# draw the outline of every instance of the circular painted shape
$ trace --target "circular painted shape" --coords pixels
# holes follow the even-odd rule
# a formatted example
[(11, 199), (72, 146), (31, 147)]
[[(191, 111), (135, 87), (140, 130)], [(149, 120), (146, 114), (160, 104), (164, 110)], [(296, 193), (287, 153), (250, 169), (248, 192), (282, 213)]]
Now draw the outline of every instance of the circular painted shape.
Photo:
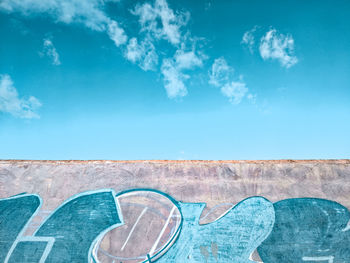
[(108, 232), (97, 245), (96, 249), (97, 261), (101, 263), (131, 263), (148, 262), (148, 258), (155, 260), (162, 256), (171, 246), (175, 241), (181, 229), (182, 221), (181, 212), (176, 201), (164, 193), (153, 190), (133, 190), (117, 194), (116, 198), (120, 206), (124, 224)]

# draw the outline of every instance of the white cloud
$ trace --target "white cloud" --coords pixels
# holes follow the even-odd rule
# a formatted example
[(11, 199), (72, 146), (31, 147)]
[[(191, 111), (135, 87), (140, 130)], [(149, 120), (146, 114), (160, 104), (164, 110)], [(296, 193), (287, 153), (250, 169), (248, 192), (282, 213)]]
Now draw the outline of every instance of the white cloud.
[(261, 37), (260, 43), (256, 44), (256, 38), (258, 26), (256, 26), (250, 30), (245, 32), (242, 38), (241, 44), (246, 45), (249, 49), (252, 54), (255, 48), (259, 45), (259, 50), (261, 57), (265, 60), (271, 59), (278, 60), (283, 67), (289, 68), (296, 64), (298, 61), (297, 57), (294, 54), (294, 38), (290, 35), (285, 35), (277, 32), (277, 30), (272, 28)]
[(213, 64), (209, 73), (209, 83), (214, 86), (218, 87), (222, 86), (229, 81), (230, 76), (234, 73), (234, 69), (227, 64), (226, 60), (222, 57), (221, 57), (217, 59), (216, 58)]
[(234, 75), (234, 69), (230, 66), (228, 64), (224, 58), (222, 57), (217, 59), (216, 58), (209, 72), (209, 84), (220, 88), (222, 94), (228, 98), (231, 103), (235, 104), (239, 104), (248, 92), (248, 87), (247, 89), (246, 84), (243, 80), (243, 77), (241, 76), (237, 79)]
[(248, 88), (246, 87), (246, 83), (238, 81), (233, 81), (229, 83), (226, 83), (221, 89), (222, 94), (227, 97), (228, 97), (230, 102), (234, 104), (239, 104), (242, 100), (248, 91)]
[(168, 96), (170, 98), (183, 97), (187, 95), (187, 89), (184, 83), (184, 82), (188, 77), (188, 76), (184, 74), (177, 68), (172, 59), (164, 59), (161, 67), (161, 71), (163, 75), (165, 88)]
[(118, 24), (116, 21), (111, 20), (111, 21), (108, 22), (108, 31), (107, 31), (109, 36), (114, 42), (117, 47), (126, 43), (127, 41), (127, 37), (124, 31)]
[[(163, 58), (160, 70), (163, 77), (164, 85), (169, 98), (183, 97), (187, 95), (186, 80), (190, 77), (183, 71), (187, 71), (203, 65), (203, 61), (206, 57), (203, 53), (195, 49), (197, 39), (191, 37), (189, 32), (183, 32), (183, 28), (187, 23), (190, 16), (188, 12), (178, 12), (170, 8), (166, 0), (155, 0), (151, 3), (145, 3), (141, 5), (137, 5), (131, 13), (138, 17), (141, 30), (140, 38), (144, 35), (144, 40), (139, 43), (136, 38), (130, 39), (129, 43), (125, 52), (125, 57), (131, 61), (140, 65), (145, 70), (153, 67), (146, 67), (146, 65), (156, 65), (158, 61), (158, 54), (165, 55), (163, 51), (155, 52), (154, 46), (159, 40), (164, 39), (171, 45), (175, 46), (177, 49), (172, 57)], [(185, 48), (190, 46), (192, 48)]]
[(112, 0), (103, 0), (105, 1), (97, 0), (2, 0), (0, 3), (0, 10), (11, 13), (18, 12), (28, 16), (43, 13), (50, 15), (55, 21), (67, 24), (75, 23), (77, 24), (81, 24), (93, 30), (102, 32), (106, 31), (110, 37), (115, 43), (118, 46), (125, 43), (127, 38), (123, 29), (119, 26), (117, 22), (113, 20), (105, 13), (103, 9), (106, 2), (115, 2)]
[(158, 63), (158, 56), (155, 50), (155, 48), (152, 42), (148, 39), (143, 40), (140, 45), (138, 42), (136, 38), (131, 38), (124, 52), (124, 56), (130, 61), (134, 63), (137, 63), (142, 69), (146, 71), (149, 70), (155, 70), (156, 66)]
[(146, 50), (145, 54), (139, 65), (140, 65), (141, 68), (146, 71), (149, 70), (155, 70), (158, 63), (158, 56), (155, 50), (155, 48), (153, 44), (149, 43), (149, 45), (146, 45), (145, 51)]
[[(112, 0), (4, 0), (0, 2), (0, 10), (12, 13), (16, 12), (28, 16), (41, 14), (50, 16), (56, 22), (68, 24), (80, 24), (92, 30), (106, 33), (116, 46), (121, 48), (124, 57), (144, 70), (159, 70), (162, 75), (165, 88), (169, 98), (182, 97), (187, 94), (186, 81), (189, 77), (185, 72), (193, 69), (197, 67), (202, 67), (206, 57), (201, 51), (202, 47), (195, 49), (198, 41), (202, 41), (202, 39), (191, 37), (191, 33), (185, 28), (188, 22), (190, 16), (189, 12), (178, 11), (170, 8), (166, 0), (152, 0), (148, 3), (138, 4), (131, 12), (139, 22), (140, 31), (138, 36), (129, 38), (120, 24), (109, 16), (104, 10), (106, 2), (116, 2)], [(60, 65), (59, 55), (51, 40), (47, 39), (44, 43), (45, 54), (53, 59), (53, 64)], [(157, 65), (160, 60), (164, 61), (160, 67)], [(169, 50), (175, 50), (174, 53), (169, 56)], [(163, 39), (167, 43), (158, 43)]]
[(256, 32), (257, 28), (257, 26), (256, 26), (250, 30), (245, 32), (242, 38), (242, 39), (241, 43), (245, 45), (249, 48), (250, 52), (252, 53), (254, 52), (255, 38), (254, 33)]
[(153, 35), (155, 38), (160, 39), (162, 38), (168, 40), (171, 44), (176, 45), (180, 43), (181, 37), (181, 27), (187, 24), (189, 17), (189, 12), (184, 13), (179, 12), (175, 13), (167, 4), (166, 0), (155, 0), (153, 5), (146, 3), (142, 5), (137, 5), (135, 9), (131, 13), (139, 17), (139, 22), (141, 26), (141, 31), (147, 32)]
[(201, 67), (203, 64), (204, 55), (196, 53), (194, 46), (190, 51), (185, 51), (185, 47), (183, 45), (182, 48), (177, 50), (173, 58), (164, 59), (162, 64), (161, 71), (164, 81), (165, 88), (167, 92), (169, 98), (183, 97), (187, 95), (187, 90), (185, 82), (190, 77), (182, 71), (191, 70), (197, 67)]
[(274, 59), (278, 60), (283, 67), (289, 68), (296, 64), (298, 61), (297, 57), (294, 54), (294, 38), (290, 35), (285, 36), (285, 35), (278, 33), (275, 29), (271, 29), (261, 38), (260, 43), (259, 49), (261, 57), (265, 60), (270, 59)]
[(190, 69), (196, 67), (201, 67), (203, 64), (203, 60), (200, 56), (196, 54), (194, 50), (188, 51), (186, 52), (182, 49), (178, 49), (180, 50), (177, 50), (174, 57), (178, 68), (183, 69)]
[(255, 104), (256, 103), (257, 95), (255, 94), (251, 94), (251, 93), (247, 95), (247, 99), (250, 101), (251, 101), (252, 104)]
[(60, 65), (61, 63), (59, 57), (59, 55), (54, 45), (53, 44), (52, 40), (48, 39), (44, 39), (43, 46), (43, 53), (47, 56), (52, 60), (52, 64), (55, 65)]
[(27, 99), (19, 98), (19, 94), (13, 84), (13, 82), (9, 75), (0, 75), (0, 112), (8, 113), (16, 117), (29, 119), (34, 118), (40, 118), (36, 111), (42, 105), (39, 100), (32, 96)]
[(128, 60), (134, 63), (138, 61), (140, 59), (144, 52), (143, 48), (138, 43), (137, 39), (135, 38), (131, 38), (127, 47), (125, 55)]
[[(135, 39), (130, 40), (125, 53), (126, 58), (135, 63), (145, 62), (140, 66), (144, 68), (149, 60), (151, 65), (155, 65), (158, 60), (158, 55), (155, 51), (154, 45), (158, 40), (163, 39), (177, 48), (172, 58), (164, 58), (160, 69), (163, 76), (164, 86), (167, 92), (169, 98), (183, 97), (187, 95), (187, 89), (185, 83), (189, 76), (183, 72), (194, 68), (202, 66), (205, 57), (202, 53), (195, 50), (196, 40), (190, 37), (190, 32), (183, 33), (182, 30), (187, 23), (190, 16), (188, 12), (178, 12), (170, 8), (166, 0), (155, 0), (151, 3), (145, 3), (141, 5), (137, 5), (131, 13), (138, 17), (141, 30), (141, 35), (145, 35), (145, 40), (140, 43)], [(148, 56), (144, 56), (147, 50), (148, 45)], [(191, 49), (186, 49), (186, 46), (191, 46)], [(160, 51), (159, 54), (165, 54)]]

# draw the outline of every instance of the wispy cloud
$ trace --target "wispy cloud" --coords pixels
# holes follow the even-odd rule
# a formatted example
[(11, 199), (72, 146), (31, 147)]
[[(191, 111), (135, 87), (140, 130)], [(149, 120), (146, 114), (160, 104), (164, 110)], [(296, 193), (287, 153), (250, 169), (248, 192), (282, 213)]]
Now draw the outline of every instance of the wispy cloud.
[(244, 33), (241, 43), (249, 48), (250, 52), (253, 53), (255, 48), (258, 46), (259, 53), (263, 60), (278, 60), (282, 67), (289, 68), (293, 66), (298, 63), (298, 60), (294, 53), (295, 45), (293, 37), (289, 34), (285, 35), (281, 33), (279, 33), (276, 29), (272, 28), (261, 36), (260, 41), (257, 45), (256, 40), (258, 32), (258, 28), (256, 25), (254, 28)]
[(257, 99), (257, 95), (255, 94), (251, 94), (251, 93), (247, 95), (247, 99), (253, 104), (255, 104)]
[[(189, 12), (177, 11), (173, 10), (168, 4), (166, 0), (156, 0), (141, 4), (137, 4), (131, 12), (139, 22), (140, 30), (138, 36), (127, 36), (124, 30), (116, 20), (111, 18), (105, 11), (105, 4), (113, 0), (51, 0), (47, 1), (37, 0), (3, 0), (0, 4), (0, 10), (5, 11), (10, 13), (17, 12), (27, 16), (41, 14), (50, 15), (57, 22), (68, 24), (79, 24), (96, 31), (105, 32), (117, 47), (121, 48), (124, 57), (144, 70), (159, 70), (163, 77), (166, 91), (170, 98), (181, 97), (187, 95), (187, 89), (184, 81), (190, 77), (182, 72), (197, 67), (202, 66), (203, 55), (194, 48), (196, 40), (192, 38), (190, 32), (185, 28), (190, 17)], [(54, 65), (60, 65), (59, 55), (50, 39), (44, 39), (44, 54), (52, 58)], [(163, 61), (160, 67), (157, 65), (159, 60)], [(192, 46), (188, 51), (184, 46)], [(160, 43), (158, 42), (165, 39), (166, 43)], [(169, 51), (173, 52), (170, 56)]]
[(189, 78), (189, 76), (182, 73), (176, 65), (172, 59), (164, 59), (161, 68), (161, 72), (163, 76), (164, 80), (164, 84), (167, 94), (169, 98), (183, 97), (187, 95), (187, 89), (184, 83), (185, 80)]
[(222, 86), (228, 82), (229, 82), (230, 76), (234, 73), (234, 69), (227, 64), (226, 60), (222, 57), (221, 57), (217, 59), (216, 58), (212, 65), (211, 70), (209, 73), (209, 83), (214, 86), (218, 87)]
[[(190, 16), (189, 12), (182, 12), (176, 11), (170, 8), (166, 0), (156, 0), (152, 3), (145, 3), (141, 5), (138, 4), (131, 13), (139, 18), (140, 32), (139, 38), (144, 38), (139, 45), (135, 37), (130, 40), (125, 55), (128, 59), (134, 63), (138, 63), (143, 69), (154, 68), (158, 61), (158, 54), (162, 54), (162, 63), (160, 69), (163, 79), (165, 89), (169, 98), (174, 98), (183, 97), (188, 94), (186, 82), (190, 77), (185, 71), (191, 70), (197, 67), (201, 67), (206, 56), (200, 51), (196, 49), (196, 43), (197, 39), (190, 36), (190, 32), (185, 28)], [(161, 40), (165, 40), (171, 47), (175, 47), (175, 51), (171, 57), (164, 51), (165, 47), (164, 43), (157, 45), (160, 50), (156, 51), (155, 45)], [(152, 64), (152, 67), (145, 67)]]
[(169, 98), (183, 97), (187, 95), (187, 88), (185, 84), (186, 80), (190, 78), (190, 76), (184, 73), (185, 71), (192, 70), (203, 65), (203, 60), (206, 59), (206, 56), (200, 52), (196, 51), (194, 46), (188, 51), (183, 44), (182, 47), (175, 52), (173, 58), (168, 58), (164, 59), (162, 65), (161, 70), (164, 80), (165, 88), (167, 92)]
[(242, 100), (248, 91), (248, 88), (246, 87), (246, 83), (242, 81), (233, 81), (229, 83), (226, 83), (221, 89), (222, 94), (227, 97), (228, 97), (230, 102), (234, 104), (239, 104)]
[[(158, 71), (162, 77), (165, 89), (169, 98), (180, 98), (186, 96), (188, 92), (186, 85), (190, 77), (190, 71), (203, 66), (204, 62), (208, 58), (204, 53), (200, 44), (203, 40), (196, 37), (192, 37), (187, 25), (190, 18), (190, 13), (186, 11), (173, 10), (165, 0), (152, 0), (142, 4), (138, 4), (130, 11), (138, 21), (139, 31), (137, 36), (127, 35), (121, 25), (117, 22), (118, 18), (112, 18), (105, 11), (105, 4), (114, 0), (51, 0), (47, 1), (37, 0), (3, 0), (0, 4), (0, 10), (8, 12), (17, 12), (27, 16), (41, 14), (50, 15), (54, 21), (67, 24), (79, 24), (96, 31), (105, 32), (116, 46), (120, 48), (124, 57), (129, 61), (137, 65), (145, 71), (150, 70)], [(234, 104), (239, 104), (249, 90), (241, 77), (235, 77), (233, 68), (229, 66), (224, 58), (218, 58), (214, 63), (211, 70), (209, 83), (220, 88), (222, 93)], [(52, 59), (54, 65), (60, 65), (59, 55), (51, 39), (44, 39), (44, 53)], [(243, 42), (249, 45), (254, 45), (254, 29), (243, 37)], [(123, 23), (123, 27), (128, 26)]]
[(255, 52), (254, 51), (255, 40), (255, 36), (254, 35), (257, 29), (257, 26), (254, 26), (252, 29), (245, 32), (242, 38), (241, 44), (246, 45), (251, 53)]
[(178, 68), (181, 69), (191, 69), (195, 67), (201, 67), (203, 64), (203, 60), (204, 58), (205, 57), (200, 54), (196, 54), (195, 50), (185, 51), (182, 49), (180, 49), (176, 51), (174, 58)]
[(162, 38), (168, 40), (171, 44), (175, 45), (179, 44), (182, 36), (181, 31), (181, 27), (186, 25), (190, 16), (188, 12), (175, 12), (170, 8), (165, 0), (155, 0), (154, 4), (146, 3), (136, 6), (132, 13), (139, 17), (139, 22), (141, 26), (141, 32), (146, 32), (150, 34), (154, 37), (158, 39)]
[(219, 57), (221, 58), (216, 59), (212, 65), (211, 69), (209, 72), (209, 83), (214, 86), (220, 88), (222, 94), (229, 99), (232, 104), (239, 104), (248, 92), (248, 88), (247, 88), (242, 76), (235, 77), (234, 73), (234, 69), (228, 65), (227, 61), (223, 57)]
[(111, 20), (109, 21), (108, 22), (108, 29), (107, 31), (110, 38), (110, 39), (114, 41), (114, 42), (117, 47), (126, 43), (128, 38), (125, 33), (124, 29), (122, 29), (116, 21)]
[(130, 39), (125, 53), (125, 57), (130, 61), (134, 63), (135, 63), (140, 60), (143, 55), (144, 55), (144, 51), (143, 46), (138, 44), (137, 37), (136, 39), (135, 37)]
[(149, 70), (156, 70), (156, 67), (158, 63), (158, 55), (156, 52), (155, 47), (151, 40), (147, 39), (148, 38), (144, 39), (139, 45), (137, 38), (136, 39), (135, 37), (130, 39), (126, 48), (124, 52), (124, 56), (130, 61), (139, 65), (142, 69), (146, 71)]
[(115, 43), (118, 46), (126, 42), (127, 37), (124, 31), (115, 20), (111, 19), (104, 11), (104, 5), (108, 2), (116, 2), (112, 0), (51, 0), (47, 1), (39, 0), (2, 0), (0, 3), (0, 9), (8, 13), (17, 12), (21, 13), (26, 16), (35, 15), (43, 13), (50, 15), (54, 20), (54, 21), (67, 24), (72, 24), (72, 23), (84, 25), (86, 27), (99, 32), (106, 32)]
[(39, 118), (37, 110), (42, 105), (38, 99), (32, 96), (31, 95), (28, 99), (20, 98), (18, 93), (14, 85), (12, 80), (9, 75), (5, 74), (6, 75), (0, 75), (0, 112), (8, 113), (16, 117), (30, 119), (35, 118)]
[(261, 57), (265, 60), (270, 59), (274, 59), (278, 60), (283, 67), (289, 68), (297, 63), (298, 61), (297, 57), (294, 54), (294, 38), (290, 35), (285, 35), (278, 33), (275, 29), (271, 29), (261, 38), (260, 43), (259, 49)]
[(59, 57), (59, 55), (52, 41), (52, 40), (47, 38), (43, 40), (43, 51), (41, 54), (45, 55), (51, 59), (53, 65), (60, 65), (61, 63)]

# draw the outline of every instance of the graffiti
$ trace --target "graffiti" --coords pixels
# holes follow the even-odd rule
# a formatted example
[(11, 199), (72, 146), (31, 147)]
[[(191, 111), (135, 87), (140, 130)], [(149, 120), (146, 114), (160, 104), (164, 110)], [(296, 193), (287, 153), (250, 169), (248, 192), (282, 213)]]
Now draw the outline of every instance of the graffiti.
[[(350, 213), (344, 206), (332, 201), (313, 198), (299, 198), (282, 200), (273, 204), (263, 197), (252, 197), (245, 199), (229, 209), (218, 218), (210, 223), (200, 224), (200, 219), (206, 203), (186, 203), (178, 201), (166, 194), (152, 189), (135, 189), (116, 193), (111, 188), (77, 194), (67, 200), (42, 221), (31, 235), (26, 235), (26, 230), (40, 210), (42, 201), (37, 194), (21, 194), (0, 200), (0, 262), (9, 263), (63, 263), (67, 262), (96, 263), (156, 262), (161, 263), (174, 262), (204, 263), (229, 262), (241, 263), (262, 262), (266, 263), (289, 262), (317, 262), (340, 263), (350, 262), (350, 224)], [(259, 259), (251, 259), (254, 252), (260, 255)]]
[[(17, 245), (18, 244), (26, 226), (27, 226), (30, 220), (41, 205), (41, 200), (39, 196), (33, 195), (22, 194), (20, 195), (14, 196), (6, 199), (0, 200), (0, 262), (8, 262), (10, 254), (12, 254), (16, 257), (21, 256), (14, 250)], [(26, 247), (23, 243), (18, 246), (25, 249)], [(35, 256), (36, 255), (27, 255), (34, 259)], [(14, 251), (16, 253), (11, 253)]]
[[(115, 200), (115, 192), (112, 190), (100, 190), (80, 194), (68, 200), (53, 212), (38, 229), (33, 236), (23, 236), (26, 227), (41, 205), (41, 200), (39, 196), (33, 195), (21, 195), (0, 201), (1, 219), (1, 243), (5, 243), (2, 247), (1, 254), (4, 263), (10, 263), (19, 262), (26, 263), (39, 262), (37, 263), (91, 262), (92, 249), (97, 240), (97, 238), (113, 228), (122, 224), (122, 219), (118, 212), (119, 211)], [(3, 227), (2, 221), (10, 225), (7, 227)]]
[[(154, 262), (167, 252), (176, 240), (181, 230), (183, 222), (179, 203), (169, 195), (152, 189), (138, 189), (119, 192), (116, 197), (120, 206), (125, 224), (109, 232), (105, 236), (95, 248), (94, 253), (96, 262), (112, 263), (115, 262), (131, 263), (138, 262)], [(114, 245), (106, 245), (105, 242), (113, 244)]]
[(348, 224), (350, 217), (349, 211), (343, 206), (335, 202), (321, 199), (311, 198), (301, 198), (297, 199), (288, 199), (280, 201), (274, 204), (276, 219), (272, 233), (263, 243), (258, 249), (260, 256), (264, 262), (268, 262), (275, 263), (283, 261), (292, 263), (301, 262), (318, 262), (341, 263), (350, 262), (350, 228)]
[[(268, 201), (261, 197), (251, 197), (241, 202), (217, 220), (211, 223), (200, 226), (198, 222), (205, 204), (180, 203), (181, 210), (184, 218), (184, 224), (178, 240), (174, 246), (158, 261), (160, 262), (221, 262), (250, 262), (249, 257), (254, 250), (268, 236), (272, 229), (274, 221), (274, 212), (273, 205)], [(211, 246), (211, 253), (206, 249)]]

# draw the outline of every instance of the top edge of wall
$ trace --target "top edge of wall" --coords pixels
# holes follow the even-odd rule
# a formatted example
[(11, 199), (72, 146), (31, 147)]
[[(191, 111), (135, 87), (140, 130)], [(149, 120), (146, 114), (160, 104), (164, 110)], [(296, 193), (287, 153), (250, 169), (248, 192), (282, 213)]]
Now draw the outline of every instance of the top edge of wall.
[(292, 159), (270, 160), (27, 160), (7, 159), (1, 160), (0, 158), (0, 163), (10, 163), (14, 164), (33, 163), (33, 164), (38, 163), (67, 164), (77, 164), (100, 163), (146, 163), (181, 164), (185, 164), (208, 163), (215, 164), (246, 163), (259, 164), (272, 163), (270, 164), (297, 163), (318, 163), (341, 164), (350, 164), (350, 159), (304, 159), (306, 160), (298, 159)]

